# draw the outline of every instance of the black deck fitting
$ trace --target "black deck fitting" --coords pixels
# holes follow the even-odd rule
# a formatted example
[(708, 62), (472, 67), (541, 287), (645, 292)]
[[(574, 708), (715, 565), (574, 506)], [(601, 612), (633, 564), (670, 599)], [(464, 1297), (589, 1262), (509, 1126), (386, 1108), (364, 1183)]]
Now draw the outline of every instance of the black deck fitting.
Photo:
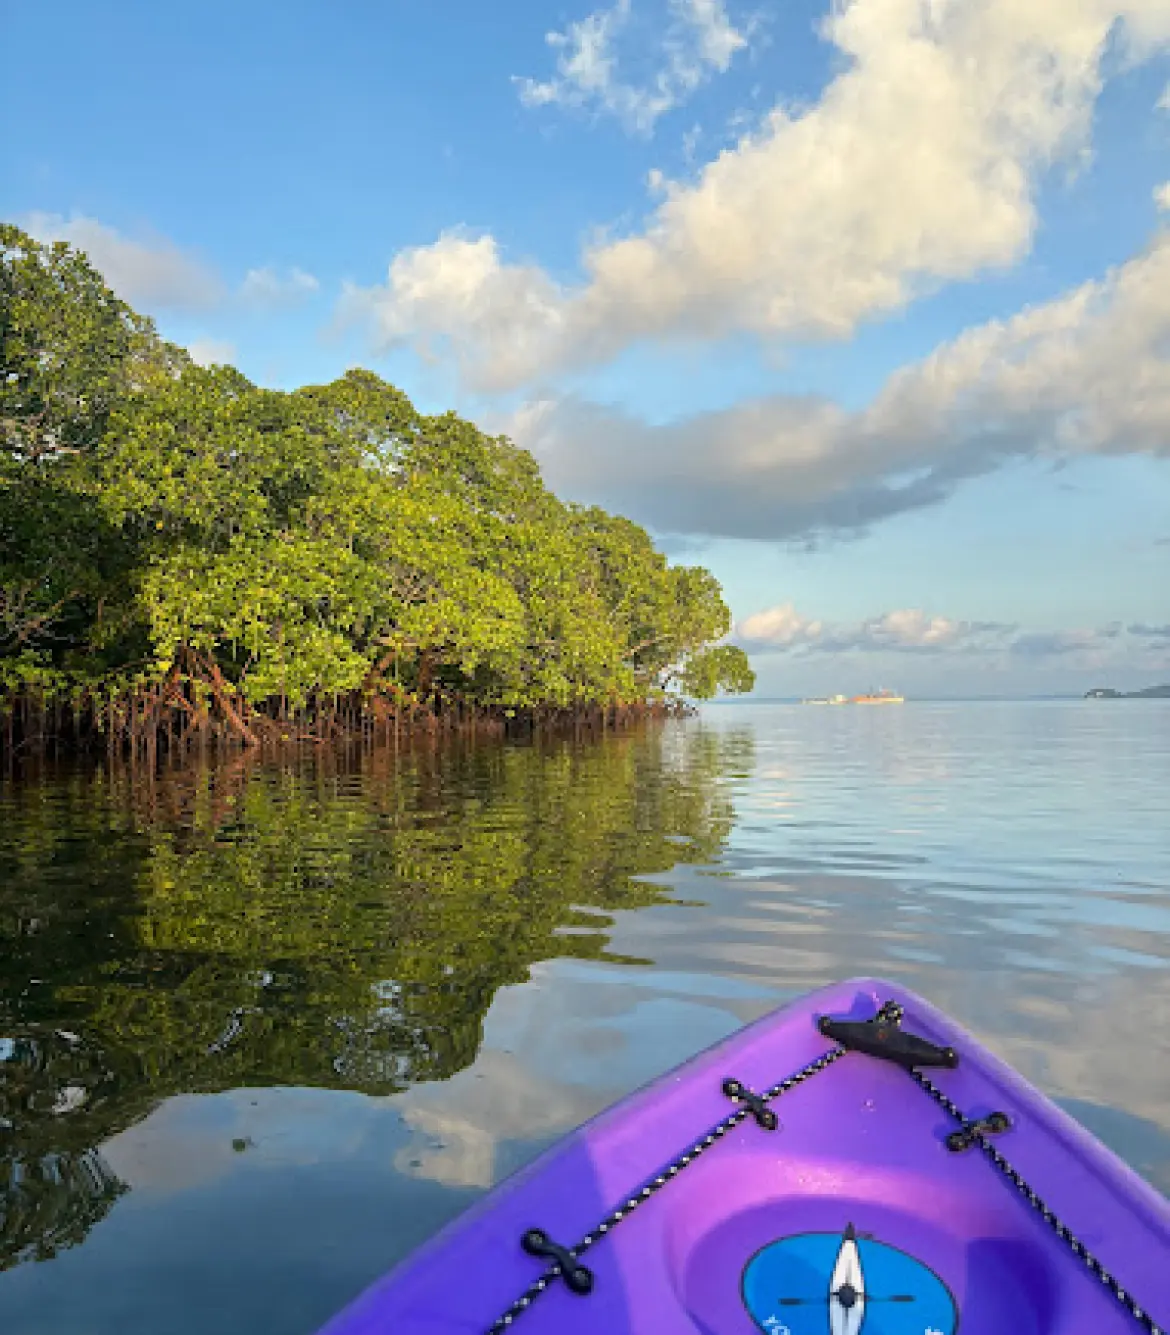
[(764, 1098), (750, 1090), (735, 1078), (729, 1077), (722, 1081), (722, 1089), (724, 1094), (746, 1106), (751, 1112), (760, 1127), (768, 1131), (778, 1130), (779, 1122), (776, 1113), (768, 1107)]
[(916, 1035), (902, 1031), (897, 1022), (878, 1017), (867, 1021), (843, 1021), (824, 1015), (817, 1023), (821, 1033), (849, 1051), (855, 1051), (893, 1062), (907, 1069), (928, 1066), (954, 1067), (958, 1065), (958, 1053), (952, 1048), (938, 1046)]
[(593, 1273), (586, 1267), (580, 1264), (569, 1250), (552, 1241), (542, 1229), (529, 1229), (522, 1235), (521, 1245), (528, 1254), (553, 1261), (570, 1291), (582, 1297), (592, 1292), (594, 1281)]
[(945, 1142), (947, 1149), (953, 1152), (961, 1152), (978, 1143), (980, 1136), (998, 1134), (1009, 1129), (1011, 1125), (1010, 1118), (1004, 1112), (996, 1111), (983, 1118), (965, 1123), (963, 1127), (950, 1133), (946, 1138)]

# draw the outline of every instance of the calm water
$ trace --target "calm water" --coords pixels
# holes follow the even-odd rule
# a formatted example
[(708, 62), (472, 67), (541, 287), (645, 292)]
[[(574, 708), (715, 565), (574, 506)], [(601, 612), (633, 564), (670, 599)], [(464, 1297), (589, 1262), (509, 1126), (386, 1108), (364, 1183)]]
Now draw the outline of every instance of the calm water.
[(241, 763), (155, 781), (68, 773), (0, 788), (0, 1322), (4, 1335), (310, 1334), (321, 1320), (493, 1183), (602, 1106), (771, 1007), (828, 979), (873, 972), (909, 983), (958, 1017), (1165, 1191), (1170, 1192), (1170, 702), (1068, 703), (817, 709), (774, 705), (710, 707), (700, 719), (598, 744), (310, 761), (281, 769)]

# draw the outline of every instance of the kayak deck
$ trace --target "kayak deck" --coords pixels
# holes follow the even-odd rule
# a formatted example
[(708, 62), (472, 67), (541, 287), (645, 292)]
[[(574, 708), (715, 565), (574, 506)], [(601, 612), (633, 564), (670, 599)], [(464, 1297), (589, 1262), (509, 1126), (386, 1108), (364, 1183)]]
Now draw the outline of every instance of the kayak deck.
[[(945, 1016), (907, 990), (865, 978), (835, 985), (763, 1018), (596, 1117), (492, 1192), (330, 1322), (323, 1335), (449, 1335), (522, 1330), (619, 1334), (660, 1331), (714, 1335), (955, 1335), (1107, 1335), (1160, 1330), (1170, 1324), (1170, 1206), (1098, 1142)], [(914, 1048), (902, 1060), (940, 1063), (913, 1069), (873, 1054), (901, 1044)], [(817, 1023), (825, 1016), (863, 1026), (853, 1029)]]

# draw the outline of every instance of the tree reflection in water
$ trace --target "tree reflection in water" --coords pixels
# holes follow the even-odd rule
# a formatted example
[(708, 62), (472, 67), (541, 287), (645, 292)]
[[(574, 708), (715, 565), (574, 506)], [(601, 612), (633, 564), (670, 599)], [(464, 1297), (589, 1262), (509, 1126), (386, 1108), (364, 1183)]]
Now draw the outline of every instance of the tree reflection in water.
[(100, 1145), (172, 1094), (247, 1086), (306, 1085), (391, 1094), (413, 1083), (448, 1077), (475, 1059), (487, 1010), (498, 988), (523, 981), (532, 963), (560, 955), (608, 960), (608, 912), (656, 903), (666, 892), (642, 878), (715, 856), (731, 828), (732, 810), (720, 778), (751, 767), (750, 733), (712, 734), (693, 724), (670, 724), (585, 745), (488, 746), (303, 756), (265, 765), (239, 755), (223, 765), (150, 776), (128, 771), (48, 774), (10, 782), (0, 793), (0, 1268), (47, 1257), (82, 1240), (126, 1189), (102, 1160)]
[(76, 1117), (85, 1107), (100, 1108), (109, 1085), (109, 1073), (102, 1062), (84, 1050), (78, 1036), (65, 1032), (26, 1032), (0, 1039), (0, 1270), (25, 1261), (50, 1259), (62, 1248), (79, 1243), (126, 1189), (90, 1141), (101, 1115)]

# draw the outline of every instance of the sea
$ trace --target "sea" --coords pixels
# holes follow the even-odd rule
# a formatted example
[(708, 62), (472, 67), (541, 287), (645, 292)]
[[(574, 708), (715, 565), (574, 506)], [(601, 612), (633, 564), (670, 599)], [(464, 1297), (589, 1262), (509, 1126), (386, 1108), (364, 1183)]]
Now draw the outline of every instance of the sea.
[(51, 762), (0, 779), (0, 1330), (6, 1335), (310, 1335), (329, 1315), (503, 1178), (601, 1108), (769, 1010), (829, 981), (867, 975), (905, 983), (957, 1018), (1164, 1193), (1170, 1194), (1170, 701), (909, 702), (900, 706), (823, 708), (753, 701), (705, 706), (694, 717), (590, 738), (535, 737), (522, 743), (418, 742), (143, 770)]

